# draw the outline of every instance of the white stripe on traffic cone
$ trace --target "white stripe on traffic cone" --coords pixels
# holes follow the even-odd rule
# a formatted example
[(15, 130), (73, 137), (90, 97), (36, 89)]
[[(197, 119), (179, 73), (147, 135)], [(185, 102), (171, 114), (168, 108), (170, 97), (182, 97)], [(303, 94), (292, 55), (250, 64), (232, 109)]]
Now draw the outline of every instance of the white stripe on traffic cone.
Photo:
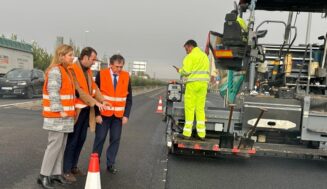
[(163, 106), (162, 101), (162, 97), (160, 96), (158, 105), (156, 113), (163, 113)]
[(99, 164), (99, 158), (97, 153), (92, 153), (90, 159), (89, 168), (86, 181), (85, 188), (86, 189), (101, 189), (100, 173)]

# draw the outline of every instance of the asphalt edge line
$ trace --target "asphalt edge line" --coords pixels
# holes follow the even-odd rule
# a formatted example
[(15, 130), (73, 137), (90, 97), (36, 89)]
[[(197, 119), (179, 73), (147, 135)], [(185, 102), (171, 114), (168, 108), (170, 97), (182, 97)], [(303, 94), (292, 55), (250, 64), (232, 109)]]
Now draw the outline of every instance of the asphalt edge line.
[(9, 104), (1, 105), (0, 104), (0, 108), (3, 107), (13, 106), (18, 105), (31, 103), (35, 103), (41, 101), (39, 100), (34, 100), (32, 101), (22, 102)]

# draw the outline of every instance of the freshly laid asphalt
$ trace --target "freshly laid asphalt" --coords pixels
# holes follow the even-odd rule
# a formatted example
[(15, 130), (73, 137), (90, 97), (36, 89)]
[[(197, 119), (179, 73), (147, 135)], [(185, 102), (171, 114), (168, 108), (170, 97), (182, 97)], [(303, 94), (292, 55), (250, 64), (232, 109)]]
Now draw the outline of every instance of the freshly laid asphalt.
[[(165, 144), (165, 124), (161, 121), (162, 115), (155, 113), (160, 95), (164, 96), (165, 91), (162, 89), (135, 96), (131, 116), (128, 124), (124, 125), (121, 144), (116, 164), (120, 171), (114, 176), (105, 171), (105, 165), (100, 164), (102, 189), (119, 188), (125, 189), (152, 188), (184, 189), (228, 188), (327, 188), (327, 182), (325, 178), (327, 171), (327, 162), (318, 160), (303, 160), (261, 157), (255, 157), (250, 159), (194, 157), (175, 155), (167, 155)], [(44, 152), (47, 142), (47, 132), (42, 129), (42, 119), (39, 108), (21, 108), (10, 106), (0, 106), (0, 189), (31, 189), (40, 188), (36, 183), (36, 177), (38, 176)], [(95, 134), (89, 132), (79, 162), (79, 167), (86, 172)], [(59, 186), (56, 188), (84, 188), (86, 177), (78, 177), (78, 182), (64, 187)], [(0, 105), (22, 102), (22, 100), (13, 98), (0, 99)], [(214, 104), (216, 100), (211, 97), (207, 103)], [(105, 162), (104, 155), (100, 162)]]

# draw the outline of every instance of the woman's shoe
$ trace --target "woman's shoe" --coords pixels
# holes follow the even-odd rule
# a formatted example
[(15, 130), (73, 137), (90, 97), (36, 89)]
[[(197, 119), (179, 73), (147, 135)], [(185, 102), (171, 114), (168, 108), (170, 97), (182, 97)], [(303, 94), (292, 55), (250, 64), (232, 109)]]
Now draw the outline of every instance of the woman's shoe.
[(40, 184), (43, 188), (48, 189), (55, 189), (55, 188), (51, 183), (50, 177), (47, 176), (39, 175), (38, 180), (37, 178), (37, 183)]

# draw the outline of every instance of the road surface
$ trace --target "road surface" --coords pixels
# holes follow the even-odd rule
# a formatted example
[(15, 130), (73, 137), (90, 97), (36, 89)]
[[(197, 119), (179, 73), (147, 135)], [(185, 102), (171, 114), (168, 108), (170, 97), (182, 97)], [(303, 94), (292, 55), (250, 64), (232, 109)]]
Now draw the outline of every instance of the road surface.
[[(233, 158), (213, 158), (167, 155), (165, 145), (165, 124), (161, 122), (162, 116), (156, 112), (159, 96), (164, 96), (165, 91), (162, 89), (135, 96), (131, 115), (129, 123), (124, 126), (120, 149), (117, 159), (117, 166), (120, 170), (117, 175), (112, 175), (106, 172), (105, 165), (101, 165), (101, 181), (103, 189), (120, 188), (124, 189), (155, 188), (182, 189), (232, 188), (297, 188), (326, 188), (327, 184), (327, 161), (300, 160), (262, 157), (257, 157), (248, 160)], [(42, 129), (42, 118), (39, 104), (31, 102), (31, 107), (11, 104), (25, 102), (26, 100), (12, 98), (8, 99), (0, 99), (0, 104), (9, 106), (0, 106), (0, 189), (31, 189), (40, 188), (36, 182), (47, 141), (47, 132)], [(89, 132), (79, 163), (80, 168), (87, 170), (89, 157), (95, 134)], [(80, 189), (84, 187), (86, 177), (79, 177), (78, 182), (68, 186), (56, 188)], [(217, 102), (216, 97), (211, 96), (207, 103), (213, 105)], [(104, 155), (101, 162), (105, 162)]]

